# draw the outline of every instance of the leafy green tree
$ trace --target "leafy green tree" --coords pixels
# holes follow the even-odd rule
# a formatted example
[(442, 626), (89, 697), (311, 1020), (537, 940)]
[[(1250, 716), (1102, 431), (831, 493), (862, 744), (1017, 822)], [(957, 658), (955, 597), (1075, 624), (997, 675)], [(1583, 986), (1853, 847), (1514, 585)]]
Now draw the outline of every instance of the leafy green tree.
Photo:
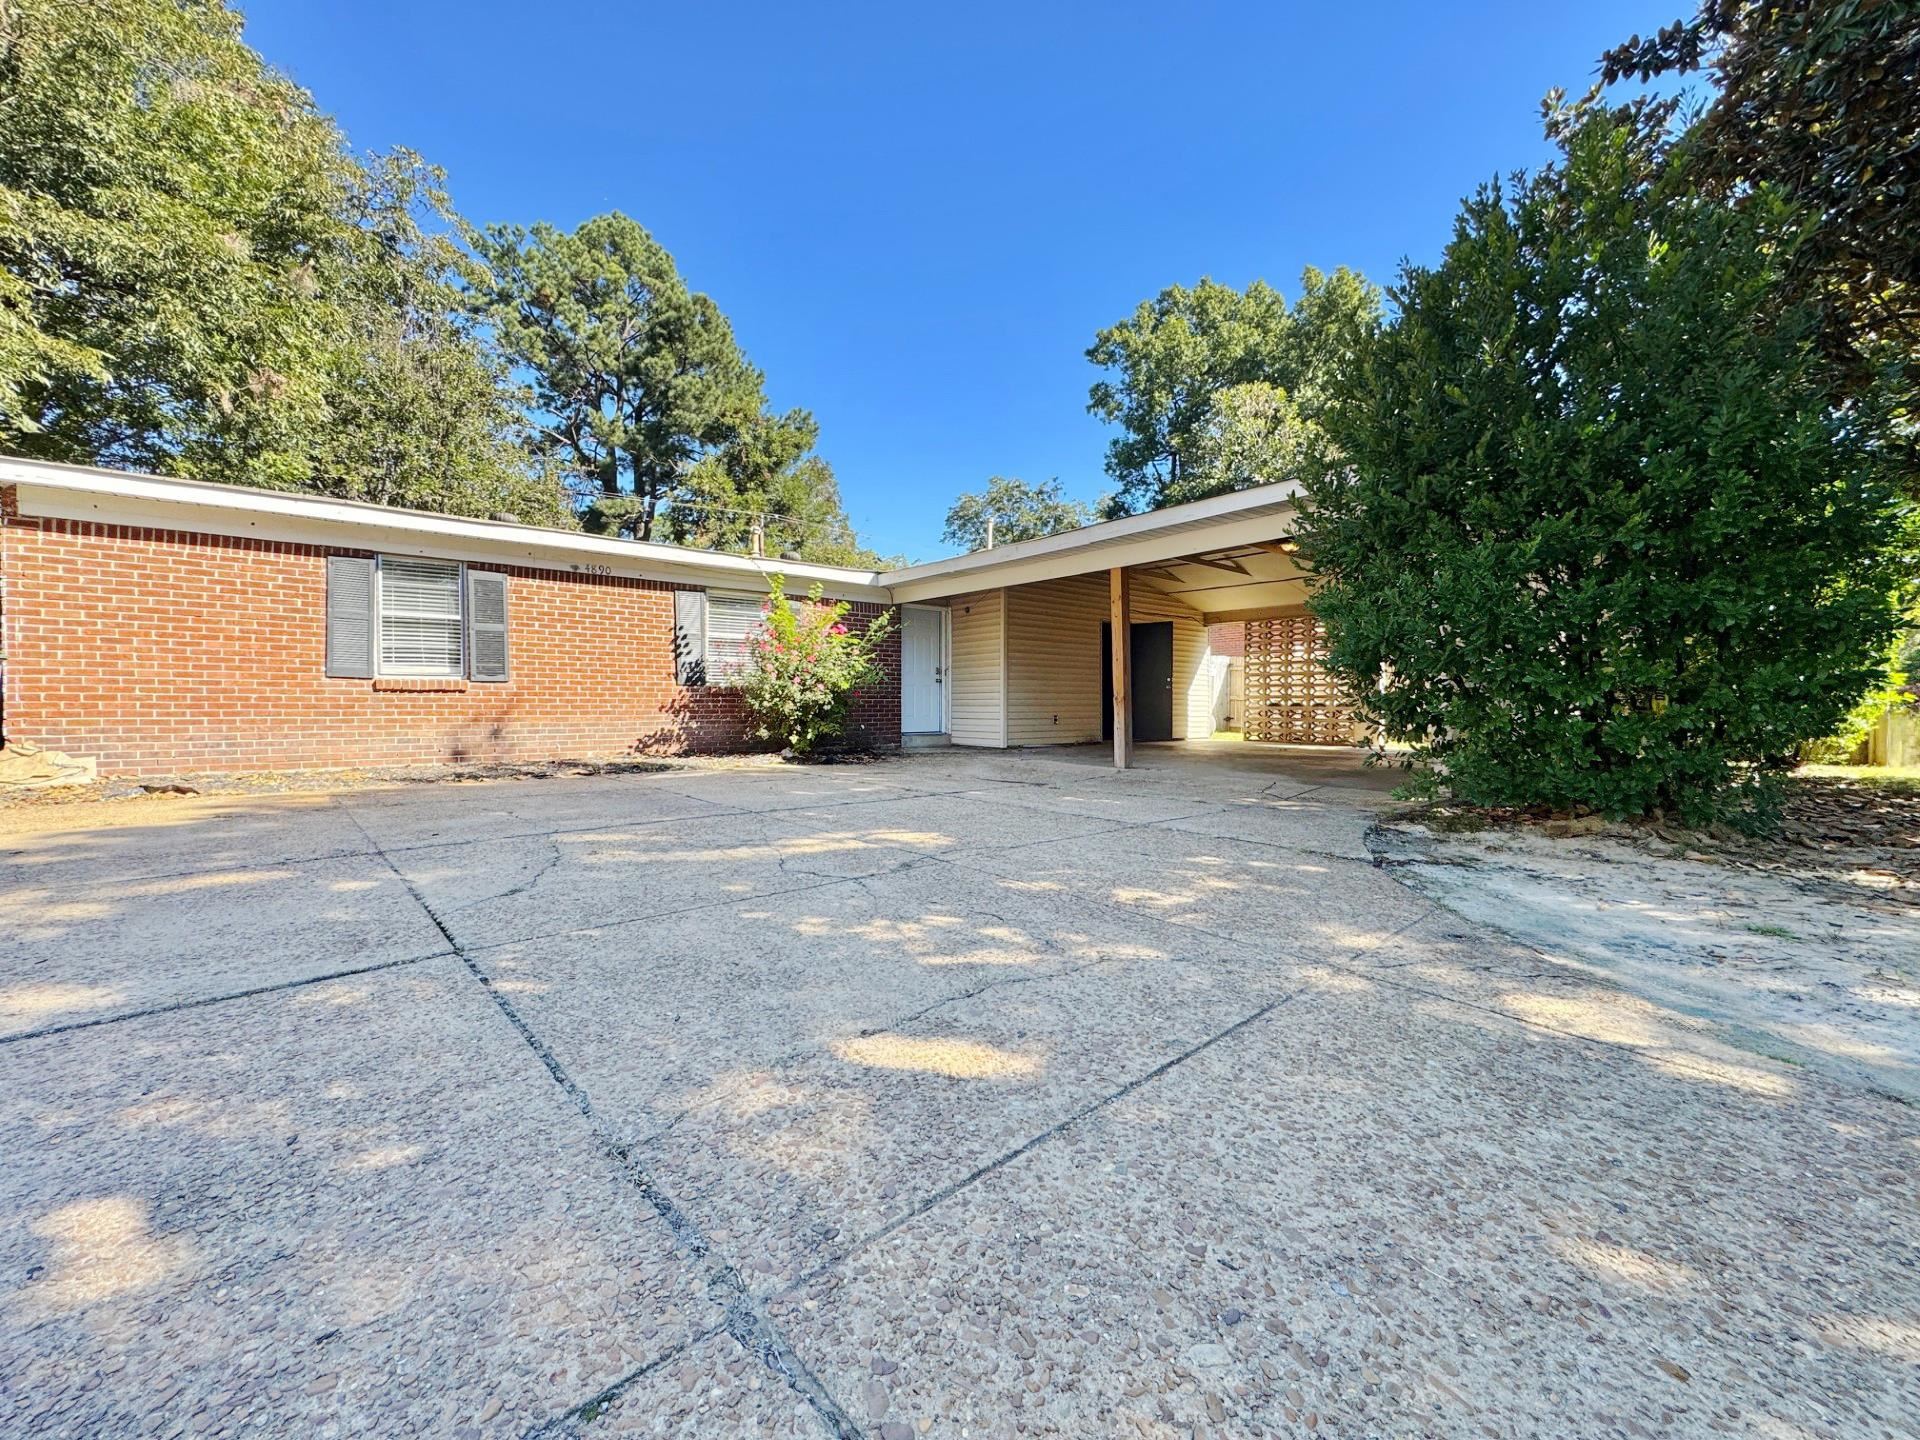
[(1686, 140), (1688, 172), (1696, 186), (1738, 200), (1762, 186), (1796, 203), (1811, 220), (1811, 230), (1796, 246), (1784, 280), (1795, 295), (1817, 297), (1823, 305), (1822, 338), (1849, 392), (1878, 383), (1877, 371), (1890, 362), (1905, 367), (1909, 413), (1920, 378), (1920, 5), (1886, 0), (1703, 0), (1694, 16), (1643, 40), (1637, 36), (1602, 57), (1603, 81), (1708, 70), (1714, 97)]
[(1037, 483), (1014, 478), (991, 476), (986, 491), (960, 495), (948, 512), (942, 539), (970, 551), (986, 548), (988, 523), (992, 521), (994, 542), (1000, 545), (1049, 535), (1088, 524), (1092, 516), (1088, 506), (1066, 499), (1058, 479)]
[(1216, 394), (1231, 387), (1259, 383), (1285, 390), (1306, 420), (1316, 417), (1328, 385), (1380, 309), (1377, 289), (1344, 267), (1330, 276), (1309, 268), (1303, 275), (1301, 302), (1290, 312), (1281, 293), (1257, 280), (1243, 292), (1205, 278), (1192, 289), (1174, 285), (1140, 306), (1128, 320), (1099, 332), (1086, 356), (1110, 375), (1091, 386), (1088, 411), (1122, 429), (1109, 445), (1106, 469), (1120, 487), (1104, 513), (1117, 514), (1200, 498), (1233, 487), (1222, 480), (1193, 474), (1192, 445), (1211, 418)]
[(1320, 580), (1312, 603), (1329, 628), (1333, 664), (1388, 735), (1413, 741), (1456, 797), (1475, 803), (1589, 808), (1616, 815), (1667, 809), (1692, 822), (1728, 812), (1805, 741), (1830, 732), (1879, 673), (1893, 624), (1885, 425), (1868, 402), (1835, 408), (1816, 344), (1817, 306), (1782, 303), (1782, 282), (1806, 225), (1786, 197), (1763, 189), (1738, 208), (1696, 193), (1668, 160), (1665, 109), (1640, 105), (1617, 113), (1585, 106), (1554, 118), (1563, 157), (1508, 192), (1493, 184), (1466, 202), (1440, 266), (1404, 268), (1392, 295), (1400, 317), (1377, 332), (1324, 418), (1344, 463), (1313, 473), (1301, 538)]
[(617, 212), (591, 218), (570, 233), (541, 222), (530, 228), (496, 225), (469, 237), (485, 269), (475, 301), (509, 360), (532, 377), (535, 452), (557, 464), (588, 509), (588, 525), (651, 540), (660, 510), (685, 494), (691, 472), (733, 440), (765, 408), (761, 375), (742, 356), (726, 317), (709, 297), (688, 290), (667, 251), (638, 223)]
[(1089, 391), (1089, 411), (1123, 431), (1108, 444), (1107, 471), (1119, 486), (1119, 504), (1130, 508), (1153, 509), (1182, 487), (1186, 442), (1205, 420), (1214, 395), (1229, 386), (1271, 380), (1283, 370), (1288, 315), (1284, 296), (1260, 280), (1242, 292), (1204, 277), (1196, 287), (1170, 286), (1139, 306), (1130, 319), (1100, 331), (1086, 354), (1092, 363), (1115, 374), (1097, 381)]
[(343, 275), (340, 338), (330, 357), (326, 423), (317, 427), (311, 443), (312, 473), (303, 488), (371, 502), (563, 526), (578, 524), (564, 487), (550, 467), (531, 457), (520, 391), (501, 357), (484, 344), (465, 308), (465, 294), (477, 278), (474, 264), (447, 234), (455, 220), (438, 172), (407, 152), (371, 159), (353, 193), (353, 225), (347, 232), (354, 254)]
[(456, 251), (433, 231), (448, 215), (439, 175), (406, 152), (360, 162), (306, 93), (269, 69), (241, 38), (241, 19), (215, 0), (23, 0), (0, 7), (0, 448), (38, 458), (113, 465), (481, 514), (510, 510), (537, 519), (563, 518), (557, 488), (529, 467), (513, 433), (516, 414), (499, 368), (457, 315)]
[(1192, 493), (1169, 492), (1166, 503), (1301, 478), (1310, 457), (1325, 451), (1322, 428), (1302, 416), (1287, 391), (1262, 381), (1227, 387), (1214, 395), (1205, 419), (1186, 448), (1187, 462), (1181, 488)]
[(0, 434), (9, 448), (34, 457), (205, 473), (217, 456), (252, 480), (293, 484), (303, 477), (298, 437), (324, 413), (324, 364), (329, 319), (314, 302), (338, 234), (337, 209), (351, 174), (336, 133), (302, 90), (270, 72), (240, 38), (241, 20), (213, 0), (21, 0), (0, 10), (0, 366)]

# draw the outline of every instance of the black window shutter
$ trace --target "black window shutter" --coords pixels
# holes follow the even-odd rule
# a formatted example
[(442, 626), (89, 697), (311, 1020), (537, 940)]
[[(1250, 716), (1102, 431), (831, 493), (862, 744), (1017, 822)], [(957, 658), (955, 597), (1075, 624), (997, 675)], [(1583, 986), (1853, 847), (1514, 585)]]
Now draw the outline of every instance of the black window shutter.
[(697, 686), (706, 684), (705, 666), (707, 599), (705, 591), (680, 590), (674, 592), (675, 625), (673, 646), (676, 682), (683, 686)]
[(374, 634), (374, 560), (368, 557), (327, 556), (326, 647), (325, 674), (332, 677), (372, 678), (374, 674), (373, 654)]

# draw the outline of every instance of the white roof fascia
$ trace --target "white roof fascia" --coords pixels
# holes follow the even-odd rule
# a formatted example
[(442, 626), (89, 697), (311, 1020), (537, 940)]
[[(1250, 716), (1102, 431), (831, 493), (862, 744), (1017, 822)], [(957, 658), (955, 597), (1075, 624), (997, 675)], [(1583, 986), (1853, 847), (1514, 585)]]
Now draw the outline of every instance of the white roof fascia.
[(1299, 486), (1291, 484), (1241, 492), (893, 572), (879, 576), (898, 602), (940, 598), (973, 591), (1030, 583), (1111, 568), (1162, 562), (1186, 555), (1275, 539), (1286, 533)]
[(563, 570), (574, 570), (763, 592), (771, 575), (783, 575), (797, 589), (818, 582), (832, 597), (887, 604), (891, 598), (876, 572), (700, 550), (502, 521), (482, 520), (311, 495), (0, 457), (0, 485), (17, 485), (23, 515), (192, 531)]

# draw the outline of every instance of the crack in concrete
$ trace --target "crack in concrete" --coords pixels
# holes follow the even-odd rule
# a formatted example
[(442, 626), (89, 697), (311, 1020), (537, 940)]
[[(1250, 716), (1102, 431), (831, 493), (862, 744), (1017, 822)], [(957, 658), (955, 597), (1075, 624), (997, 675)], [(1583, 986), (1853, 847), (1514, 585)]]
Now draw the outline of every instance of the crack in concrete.
[(447, 949), (425, 954), (332, 971), (323, 974), (208, 996), (185, 999), (110, 1016), (74, 1021), (0, 1037), (0, 1046), (226, 1003), (233, 1001), (289, 991), (337, 980), (377, 973), (456, 956), (457, 950)]
[(659, 1185), (598, 1111), (584, 1088), (576, 1082), (531, 1025), (464, 948), (422, 893), (397, 867), (356, 817), (350, 817), (448, 942), (454, 952), (585, 1121), (603, 1153), (668, 1228), (680, 1250), (703, 1265), (705, 1294), (723, 1310), (722, 1327), (740, 1346), (780, 1378), (813, 1409), (816, 1416), (836, 1440), (860, 1440), (863, 1432), (800, 1358), (766, 1314), (732, 1263), (718, 1254), (700, 1226)]
[[(902, 1214), (774, 1293), (774, 1298), (790, 1296), (958, 1194), (1116, 1102), (1261, 1021), (1304, 992), (1296, 989), (1286, 992), (1228, 1026), (1079, 1109), (1046, 1130), (922, 1200)], [(1388, 933), (1387, 940), (1395, 939), (1428, 918), (1438, 907), (1432, 907)], [(1345, 970), (1337, 961), (1330, 968)]]
[(580, 1426), (591, 1423), (606, 1408), (645, 1377), (687, 1354), (704, 1342), (724, 1332), (724, 1325), (715, 1325), (696, 1332), (684, 1341), (678, 1341), (644, 1364), (622, 1376), (586, 1400), (524, 1432), (521, 1440), (557, 1440), (561, 1437), (578, 1435)]
[(838, 885), (858, 884), (868, 877), (842, 877), (745, 894), (732, 894), (716, 899), (584, 926), (572, 927), (510, 939), (466, 944), (465, 949), (472, 953), (486, 953), (512, 946), (523, 945), (570, 937), (595, 934), (708, 910), (801, 894)]
[[(853, 1033), (862, 1038), (899, 1029), (952, 1004), (972, 999), (990, 991), (1072, 977), (1090, 969), (1121, 963), (1119, 957), (1103, 956), (1076, 965), (1038, 974), (1011, 976), (989, 980), (975, 987), (943, 996), (912, 1012), (896, 1015), (876, 1026), (866, 1027)], [(684, 1108), (663, 1124), (634, 1141), (634, 1150), (650, 1149), (673, 1134), (683, 1122), (708, 1111), (714, 1104), (743, 1093), (747, 1080), (739, 1079), (709, 1091), (699, 1103)], [(770, 1071), (820, 1053), (823, 1047), (817, 1044), (802, 1045), (768, 1058), (758, 1070)]]
[[(141, 884), (219, 874), (240, 868), (255, 869), (266, 867), (299, 867), (357, 858), (370, 858), (371, 852), (363, 848), (347, 848), (294, 857), (269, 858), (247, 857), (215, 864), (174, 871), (115, 873), (110, 878), (110, 884)], [(62, 869), (61, 881), (72, 884), (70, 866), (87, 864), (100, 856), (83, 857), (62, 857), (44, 862), (48, 869)], [(14, 874), (10, 868), (0, 871), (0, 878), (24, 888), (51, 883), (51, 877), (46, 881), (37, 881), (31, 874)], [(0, 853), (0, 861), (45, 853), (27, 849)]]
[(450, 908), (448, 914), (456, 914), (480, 905), (493, 903), (529, 893), (553, 870), (559, 866), (565, 857), (563, 849), (555, 835), (545, 837), (550, 850), (548, 858), (530, 878), (499, 893), (470, 900)]
[(983, 1179), (1019, 1159), (1093, 1115), (1269, 1015), (1293, 999), (1300, 991), (1290, 991), (1265, 1005), (1230, 1026), (1138, 1076), (1107, 1095), (1090, 1102), (1052, 1126), (923, 1199), (890, 1222), (858, 1240), (831, 1259), (798, 1277), (795, 1281), (775, 1294), (779, 1297), (791, 1295)]
[[(385, 791), (361, 790), (338, 792), (292, 792), (258, 795), (211, 796), (207, 798), (277, 801), (321, 795), (328, 803), (354, 819), (355, 825), (368, 840), (368, 846), (330, 850), (304, 855), (263, 860), (249, 859), (243, 863), (303, 866), (326, 861), (359, 858), (380, 858), (423, 850), (461, 847), (473, 843), (491, 843), (595, 833), (613, 828), (606, 823), (490, 834), (484, 837), (437, 839), (387, 845), (376, 842), (346, 802), (356, 796)], [(712, 808), (698, 815), (671, 815), (619, 820), (618, 828), (638, 828), (721, 818), (783, 814), (798, 810), (826, 809), (878, 804), (921, 797), (966, 796), (977, 792), (972, 788), (911, 792), (905, 795), (817, 801), (795, 806), (748, 809), (664, 786), (673, 794)], [(141, 882), (180, 879), (233, 869), (238, 860), (184, 869), (126, 874), (119, 879)], [(0, 849), (0, 862), (40, 853), (29, 848)], [(30, 877), (20, 877), (20, 884), (32, 883)], [(265, 806), (257, 813), (269, 813)]]
[[(964, 856), (908, 852), (908, 863), (869, 876), (822, 877), (818, 884), (800, 886), (752, 897), (735, 896), (651, 915), (481, 946), (463, 947), (433, 908), (356, 815), (346, 811), (372, 849), (309, 857), (309, 861), (352, 855), (376, 856), (394, 873), (447, 941), (448, 950), (109, 1017), (57, 1026), (0, 1038), (0, 1045), (289, 989), (446, 958), (459, 958), (586, 1121), (605, 1155), (669, 1228), (681, 1250), (704, 1268), (707, 1294), (721, 1309), (723, 1321), (696, 1331), (593, 1396), (541, 1424), (529, 1435), (554, 1436), (573, 1433), (640, 1380), (722, 1331), (801, 1396), (832, 1435), (850, 1438), (864, 1433), (800, 1359), (733, 1266), (717, 1253), (696, 1221), (661, 1189), (634, 1154), (694, 1112), (684, 1112), (656, 1134), (629, 1147), (597, 1113), (591, 1100), (506, 996), (502, 995), (471, 953), (554, 938), (558, 935), (589, 933), (678, 914), (740, 903), (743, 898), (768, 898), (841, 884), (855, 884), (871, 895), (870, 883), (931, 862), (966, 868)], [(1077, 1110), (1056, 1123), (915, 1203), (912, 1208), (773, 1293), (775, 1298), (791, 1296), (970, 1188), (1131, 1094), (1274, 1014), (1306, 991), (1296, 987)], [(1363, 967), (1352, 963), (1363, 951), (1357, 949), (1336, 960), (1321, 961), (1328, 969), (1408, 993), (1448, 1001), (1528, 1029), (1569, 1034), (1425, 985), (1409, 983), (1390, 974), (1401, 966)], [(1233, 949), (1245, 949), (1239, 938), (1200, 924), (1173, 922), (1115, 901), (1075, 891), (1062, 891), (1055, 897), (1137, 926), (1147, 920), (1171, 934), (1205, 938)], [(1120, 963), (1120, 957), (1106, 956), (1042, 975), (1009, 976), (947, 995), (889, 1022), (893, 1026), (909, 1024), (933, 1012), (1004, 987), (1075, 976), (1089, 970)], [(716, 814), (764, 816), (949, 796), (978, 795), (978, 786), (964, 789), (801, 805), (768, 810), (723, 810)], [(1132, 830), (1169, 829), (1201, 815), (1227, 813), (1234, 807), (1224, 803), (1188, 815), (1118, 823), (1067, 838), (1077, 844)], [(1184, 832), (1361, 865), (1375, 862), (1279, 842)], [(1439, 914), (1459, 917), (1447, 907), (1421, 896), (1427, 908), (1384, 936), (1391, 942)], [(525, 892), (561, 860), (561, 846), (554, 844), (554, 856), (533, 879), (495, 899)], [(1060, 841), (1042, 840), (1002, 846), (974, 845), (967, 849), (1009, 852)], [(588, 826), (512, 838), (549, 838), (607, 828)], [(662, 824), (712, 818), (705, 816), (670, 816), (632, 824)], [(820, 1050), (818, 1044), (797, 1049), (769, 1063), (778, 1064)], [(1021, 930), (1003, 915), (976, 909), (970, 913)], [(394, 848), (395, 853), (467, 843), (451, 841)], [(1605, 1049), (1632, 1050), (1630, 1046), (1580, 1037)], [(1297, 799), (1322, 786), (1310, 786), (1282, 799)], [(1042, 782), (1001, 782), (1043, 788)], [(699, 796), (685, 796), (705, 804), (718, 804)], [(1048, 943), (1047, 953), (1058, 953), (1058, 946)]]

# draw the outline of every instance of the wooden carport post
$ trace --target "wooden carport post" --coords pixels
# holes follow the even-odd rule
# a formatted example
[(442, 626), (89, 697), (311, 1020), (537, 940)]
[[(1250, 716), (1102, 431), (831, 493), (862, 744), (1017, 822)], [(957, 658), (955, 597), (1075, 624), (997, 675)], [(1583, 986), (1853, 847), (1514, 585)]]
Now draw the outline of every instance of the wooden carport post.
[(1110, 570), (1110, 638), (1113, 717), (1114, 763), (1117, 769), (1130, 767), (1132, 750), (1130, 662), (1130, 600), (1125, 567), (1115, 567)]

